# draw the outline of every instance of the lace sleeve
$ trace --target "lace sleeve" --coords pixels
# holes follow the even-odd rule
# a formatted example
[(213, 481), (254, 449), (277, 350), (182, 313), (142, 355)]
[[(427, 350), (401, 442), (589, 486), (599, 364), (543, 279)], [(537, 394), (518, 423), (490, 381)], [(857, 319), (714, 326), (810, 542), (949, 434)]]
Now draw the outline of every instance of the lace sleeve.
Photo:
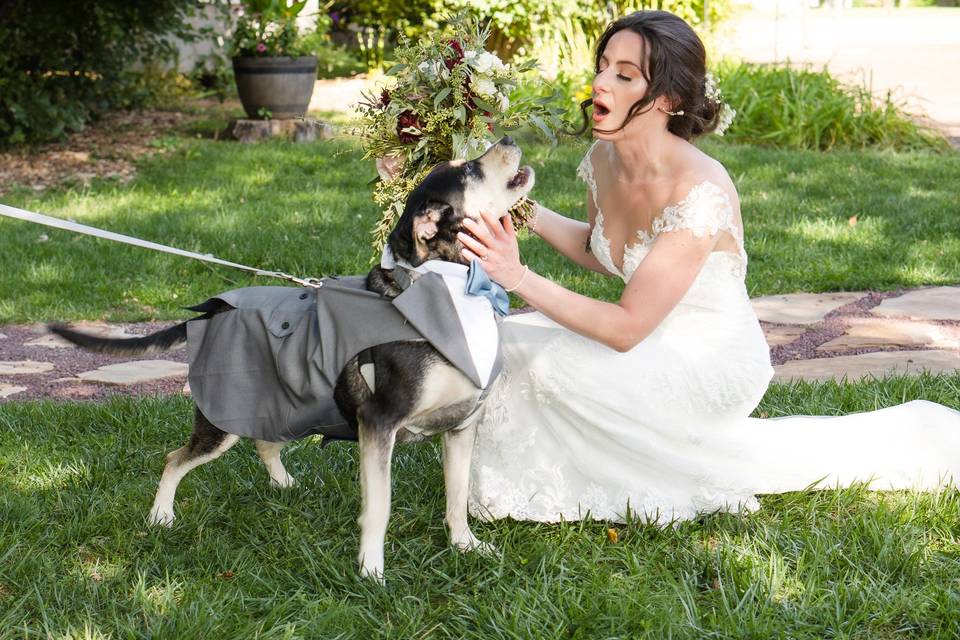
[(591, 157), (598, 141), (595, 141), (589, 148), (579, 164), (577, 168), (577, 176), (585, 182), (589, 186), (595, 207), (599, 210), (599, 206), (597, 200), (597, 187), (593, 172), (593, 166)]
[(693, 187), (686, 197), (675, 205), (666, 207), (661, 215), (653, 221), (653, 235), (665, 232), (689, 230), (697, 237), (712, 236), (721, 231), (729, 231), (741, 244), (741, 232), (734, 220), (734, 212), (729, 197), (725, 191), (711, 182), (705, 181)]

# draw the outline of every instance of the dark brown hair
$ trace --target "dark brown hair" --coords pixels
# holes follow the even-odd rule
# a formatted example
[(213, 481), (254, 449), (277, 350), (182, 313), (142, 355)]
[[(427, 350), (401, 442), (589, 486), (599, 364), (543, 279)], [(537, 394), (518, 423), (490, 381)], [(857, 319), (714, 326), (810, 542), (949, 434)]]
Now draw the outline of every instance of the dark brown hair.
[[(596, 129), (603, 133), (614, 133), (621, 130), (637, 115), (653, 108), (654, 100), (664, 95), (672, 106), (671, 112), (683, 111), (683, 115), (669, 116), (668, 131), (686, 140), (708, 133), (717, 127), (721, 104), (717, 101), (706, 96), (706, 55), (704, 45), (698, 36), (684, 20), (669, 12), (657, 10), (646, 10), (632, 13), (613, 22), (608, 26), (598, 42), (595, 55), (595, 71), (599, 73), (600, 60), (611, 37), (617, 32), (628, 29), (641, 36), (644, 43), (642, 54), (642, 73), (648, 84), (647, 92), (642, 99), (632, 105), (623, 123), (612, 131)], [(587, 109), (593, 104), (592, 98), (580, 104), (584, 120), (583, 126), (576, 134), (584, 133), (588, 126)]]

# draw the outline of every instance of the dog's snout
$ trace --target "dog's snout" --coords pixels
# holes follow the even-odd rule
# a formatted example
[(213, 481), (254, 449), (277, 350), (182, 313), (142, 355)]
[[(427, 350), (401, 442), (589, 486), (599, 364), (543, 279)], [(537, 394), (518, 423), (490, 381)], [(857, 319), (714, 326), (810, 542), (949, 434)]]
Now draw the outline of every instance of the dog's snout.
[(516, 146), (516, 144), (510, 136), (506, 135), (499, 140), (498, 144), (505, 146)]

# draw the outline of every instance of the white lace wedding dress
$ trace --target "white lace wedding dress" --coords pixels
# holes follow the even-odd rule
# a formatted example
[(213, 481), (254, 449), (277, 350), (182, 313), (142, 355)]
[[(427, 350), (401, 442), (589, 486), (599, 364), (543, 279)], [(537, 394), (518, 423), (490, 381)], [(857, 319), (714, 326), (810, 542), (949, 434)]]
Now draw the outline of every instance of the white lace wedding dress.
[[(482, 519), (510, 518), (550, 522), (585, 518), (625, 522), (628, 513), (650, 522), (666, 523), (716, 511), (750, 511), (758, 506), (755, 494), (847, 485), (855, 481), (868, 481), (873, 489), (928, 488), (960, 480), (960, 412), (931, 402), (917, 401), (872, 412), (836, 417), (798, 416), (775, 419), (748, 418), (761, 399), (773, 374), (767, 345), (743, 284), (748, 260), (730, 202), (719, 187), (703, 181), (679, 204), (666, 208), (654, 222), (651, 234), (640, 232), (637, 245), (625, 249), (622, 272), (613, 262), (599, 207), (590, 247), (600, 263), (627, 282), (660, 234), (687, 229), (698, 235), (728, 232), (738, 241), (739, 253), (712, 252), (687, 294), (651, 335), (624, 354), (570, 331), (537, 312), (508, 317), (500, 326), (505, 366), (481, 413), (471, 472), (470, 513)], [(589, 151), (578, 170), (597, 197)]]

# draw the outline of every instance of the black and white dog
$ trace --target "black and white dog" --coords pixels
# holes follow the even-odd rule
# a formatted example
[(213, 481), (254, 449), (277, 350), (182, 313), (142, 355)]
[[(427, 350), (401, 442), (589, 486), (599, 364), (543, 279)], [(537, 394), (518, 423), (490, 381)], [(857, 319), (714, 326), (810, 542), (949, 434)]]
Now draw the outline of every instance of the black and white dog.
[[(383, 581), (384, 539), (390, 513), (392, 451), (396, 442), (443, 434), (443, 465), (446, 494), (446, 520), (452, 545), (461, 550), (492, 550), (473, 535), (467, 522), (467, 495), (479, 391), (475, 383), (439, 353), (428, 341), (390, 342), (369, 348), (366, 359), (375, 365), (375, 382), (372, 386), (359, 357), (351, 358), (336, 379), (334, 397), (337, 409), (359, 436), (362, 503), (359, 560), (361, 574)], [(503, 213), (531, 190), (535, 179), (531, 167), (520, 167), (521, 151), (510, 138), (503, 138), (475, 160), (446, 162), (434, 168), (408, 198), (405, 210), (387, 242), (397, 263), (415, 267), (433, 259), (465, 265), (457, 235), (466, 216), (479, 221), (481, 211)], [(149, 517), (151, 523), (169, 525), (174, 521), (173, 499), (180, 480), (191, 470), (222, 455), (242, 437), (216, 427), (200, 409), (198, 401), (192, 436), (187, 444), (169, 454)], [(188, 341), (188, 321), (149, 336), (127, 339), (108, 339), (80, 333), (59, 325), (49, 327), (51, 331), (88, 350), (119, 354), (139, 354), (165, 350)], [(402, 294), (411, 275), (378, 265), (366, 275), (366, 289), (391, 299)], [(285, 443), (256, 438), (256, 448), (274, 486), (287, 487), (294, 485), (279, 456)], [(222, 312), (218, 309), (203, 309), (205, 320)]]

